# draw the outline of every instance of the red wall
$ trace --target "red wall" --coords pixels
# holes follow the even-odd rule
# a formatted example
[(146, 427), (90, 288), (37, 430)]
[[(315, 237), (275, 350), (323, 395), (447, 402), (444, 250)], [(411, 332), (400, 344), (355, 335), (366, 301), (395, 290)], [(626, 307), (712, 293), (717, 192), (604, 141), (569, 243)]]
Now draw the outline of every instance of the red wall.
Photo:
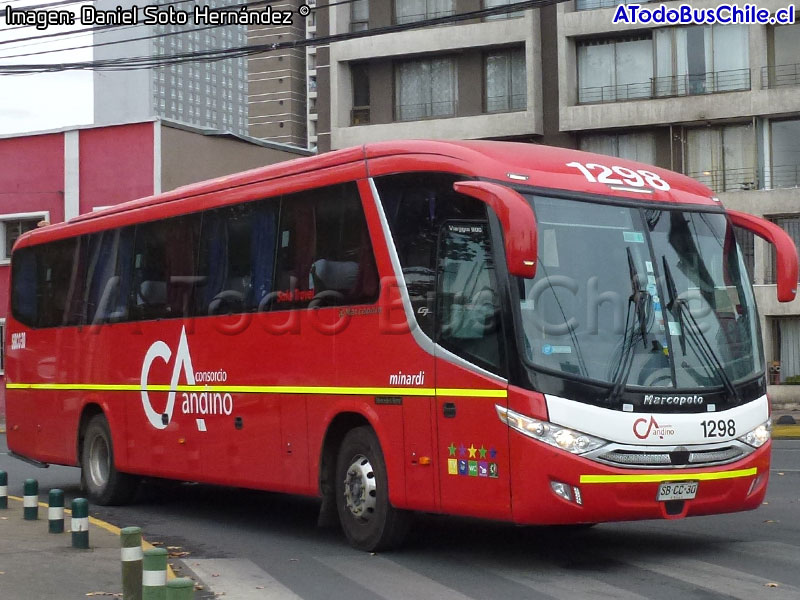
[(90, 212), (94, 207), (111, 205), (153, 194), (154, 166), (153, 122), (82, 130), (80, 134), (80, 213)]
[[(79, 212), (84, 213), (98, 206), (106, 206), (153, 194), (154, 175), (154, 122), (79, 130)], [(48, 134), (12, 137), (0, 139), (0, 215), (49, 211), (51, 223), (64, 221), (65, 151), (64, 132)], [(9, 266), (0, 264), (0, 317), (6, 317), (8, 308)], [(4, 424), (5, 406), (5, 390), (4, 377), (0, 375), (0, 426)]]

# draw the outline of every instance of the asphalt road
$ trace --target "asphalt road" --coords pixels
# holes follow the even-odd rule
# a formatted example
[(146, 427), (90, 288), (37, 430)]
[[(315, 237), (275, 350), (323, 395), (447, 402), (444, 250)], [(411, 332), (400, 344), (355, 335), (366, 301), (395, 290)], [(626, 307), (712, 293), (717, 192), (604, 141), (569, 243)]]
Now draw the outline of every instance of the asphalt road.
[[(375, 556), (350, 549), (338, 531), (316, 528), (317, 502), (305, 498), (200, 485), (153, 482), (145, 484), (135, 505), (115, 508), (92, 507), (91, 514), (119, 526), (140, 525), (148, 539), (182, 547), (191, 553), (184, 562), (226, 598), (281, 598), (371, 600), (378, 598), (463, 599), (617, 599), (710, 600), (718, 598), (796, 600), (800, 597), (800, 440), (777, 440), (774, 446), (771, 482), (765, 503), (758, 511), (682, 520), (605, 524), (579, 531), (556, 528), (527, 528), (445, 517), (421, 516), (409, 541), (402, 550)], [(0, 436), (0, 469), (9, 472), (9, 494), (21, 495), (24, 478), (37, 477), (44, 498), (48, 489), (59, 486), (70, 496), (78, 495), (79, 470), (60, 467), (38, 469), (6, 456), (5, 436)]]

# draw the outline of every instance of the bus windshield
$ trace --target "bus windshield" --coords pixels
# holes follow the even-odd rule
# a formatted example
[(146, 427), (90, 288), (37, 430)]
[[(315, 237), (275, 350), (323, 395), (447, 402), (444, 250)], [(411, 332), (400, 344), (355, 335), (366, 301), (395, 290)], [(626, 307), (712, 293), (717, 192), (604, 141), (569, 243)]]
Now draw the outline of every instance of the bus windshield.
[(701, 212), (646, 206), (604, 204), (527, 194), (536, 214), (539, 231), (539, 262), (535, 279), (519, 280), (522, 294), (520, 305), (526, 358), (534, 368), (611, 385), (612, 389), (647, 388), (693, 389), (723, 386), (735, 394), (734, 384), (762, 375), (764, 369), (754, 299), (740, 250), (723, 212)]

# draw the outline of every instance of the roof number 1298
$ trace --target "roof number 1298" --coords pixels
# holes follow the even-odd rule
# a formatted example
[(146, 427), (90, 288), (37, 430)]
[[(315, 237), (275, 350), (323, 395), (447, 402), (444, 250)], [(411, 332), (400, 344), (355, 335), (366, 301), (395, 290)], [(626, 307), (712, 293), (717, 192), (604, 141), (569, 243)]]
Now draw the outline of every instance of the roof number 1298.
[(623, 186), (635, 188), (652, 188), (657, 190), (666, 191), (670, 190), (670, 185), (657, 174), (650, 171), (641, 169), (635, 170), (620, 166), (609, 166), (593, 163), (569, 162), (564, 165), (579, 170), (590, 183), (600, 183), (612, 186)]
[(736, 425), (733, 419), (726, 420), (722, 419), (717, 420), (705, 420), (700, 423), (703, 428), (704, 438), (712, 438), (717, 437), (721, 438), (726, 437), (734, 437), (736, 434)]

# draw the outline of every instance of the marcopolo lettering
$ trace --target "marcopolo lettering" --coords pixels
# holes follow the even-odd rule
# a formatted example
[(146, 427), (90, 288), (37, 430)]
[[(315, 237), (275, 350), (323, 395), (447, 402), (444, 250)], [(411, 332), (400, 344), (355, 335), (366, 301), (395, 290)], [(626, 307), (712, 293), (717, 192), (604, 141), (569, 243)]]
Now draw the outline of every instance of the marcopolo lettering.
[(701, 405), (705, 402), (703, 396), (695, 395), (673, 395), (665, 396), (649, 394), (645, 394), (643, 404), (646, 405), (674, 405), (678, 406), (691, 405)]

